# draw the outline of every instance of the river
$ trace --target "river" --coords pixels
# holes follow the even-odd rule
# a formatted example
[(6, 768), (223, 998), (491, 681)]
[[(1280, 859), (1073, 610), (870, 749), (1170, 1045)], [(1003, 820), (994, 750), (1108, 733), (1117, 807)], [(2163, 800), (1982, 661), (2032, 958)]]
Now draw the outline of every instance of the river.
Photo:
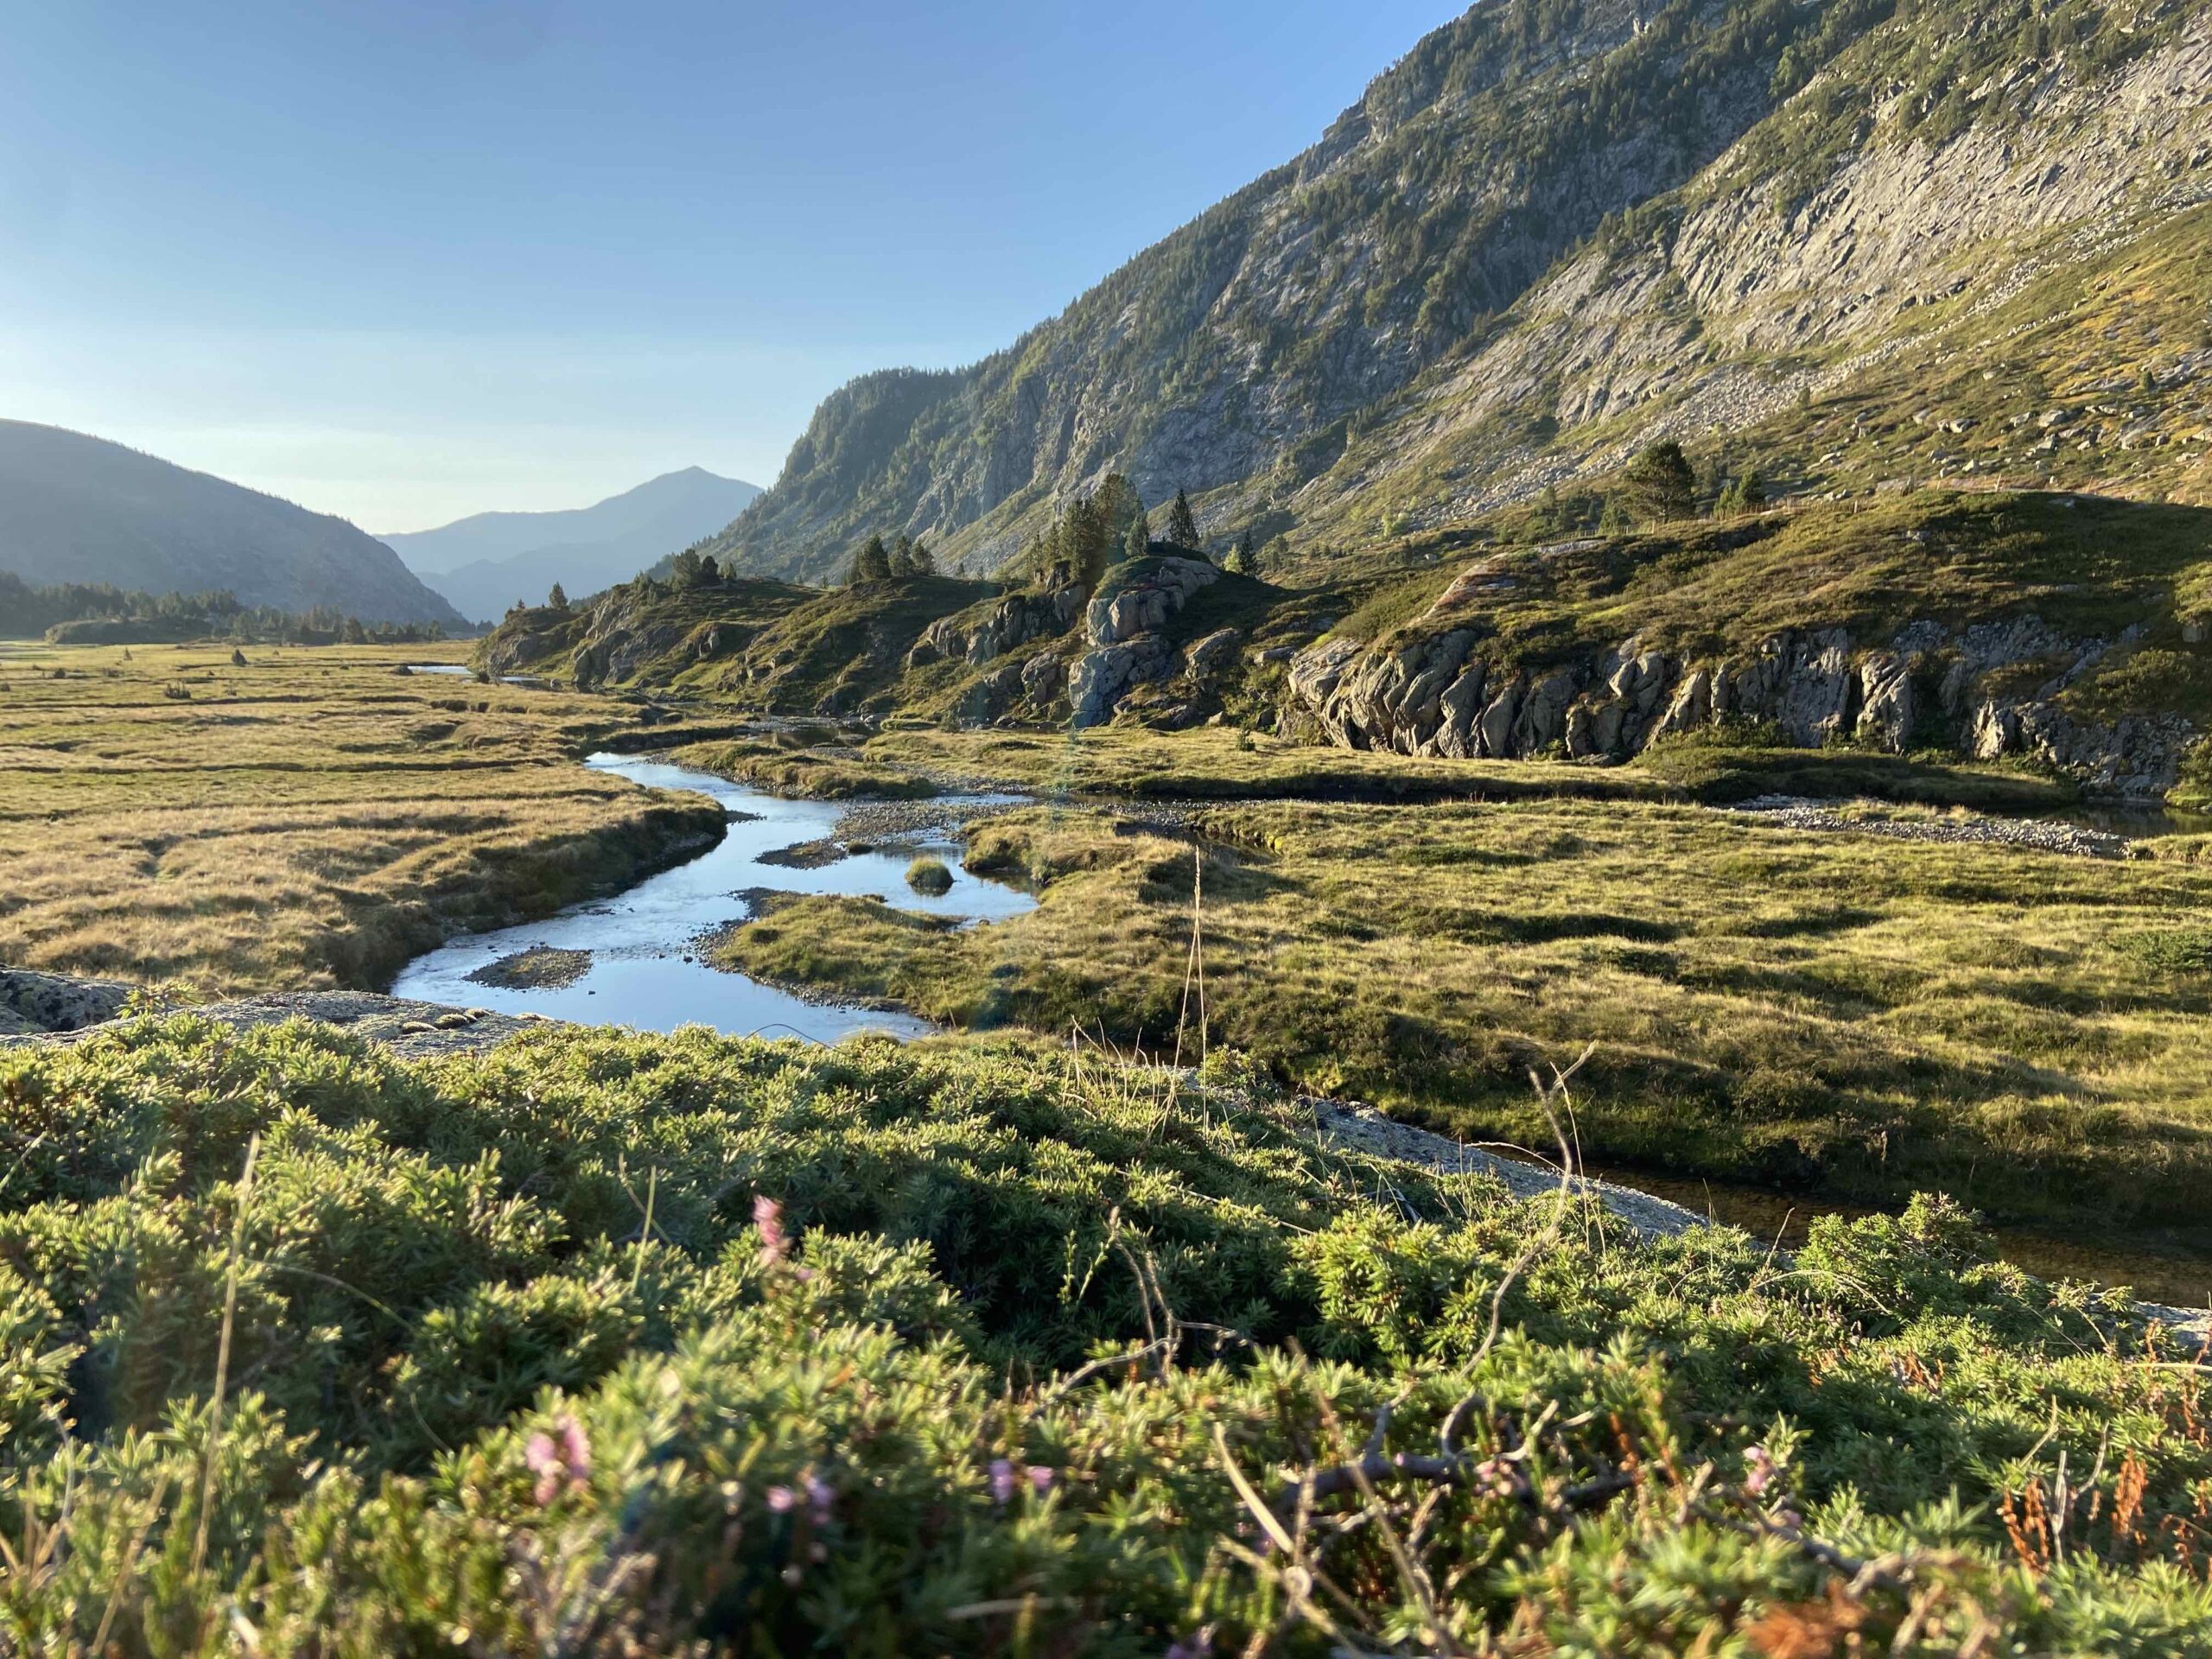
[[(936, 1028), (909, 1014), (806, 998), (707, 964), (696, 941), (703, 933), (752, 917), (748, 890), (879, 897), (902, 909), (987, 925), (1034, 908), (1031, 894), (962, 869), (957, 845), (943, 839), (851, 854), (811, 868), (774, 861), (779, 851), (829, 839), (848, 804), (785, 799), (707, 772), (646, 758), (601, 753), (585, 764), (643, 785), (692, 791), (717, 799), (729, 814), (726, 837), (714, 849), (607, 899), (574, 906), (548, 920), (460, 938), (410, 963), (391, 987), (396, 996), (664, 1032), (695, 1023), (734, 1035), (793, 1036), (828, 1043), (864, 1029), (915, 1038)], [(1993, 1238), (2000, 1254), (2034, 1272), (2133, 1285), (2151, 1297), (2196, 1306), (2212, 1285), (2212, 1265), (2197, 1254), (2111, 1238), (2086, 1239), (2011, 1230)], [(1827, 1200), (1796, 1198), (1756, 1188), (1621, 1168), (1592, 1171), (1792, 1246), (1812, 1217), (1823, 1213), (1869, 1214)], [(472, 978), (494, 964), (537, 950), (581, 953), (581, 972), (565, 982), (512, 988)], [(915, 893), (905, 881), (908, 862), (922, 851), (941, 857), (952, 884), (941, 896)]]
[[(733, 1034), (792, 1035), (827, 1043), (865, 1028), (910, 1038), (934, 1029), (912, 1015), (808, 999), (709, 965), (694, 943), (701, 934), (752, 916), (747, 890), (880, 897), (902, 909), (979, 923), (1000, 920), (1034, 908), (1034, 898), (1015, 887), (973, 875), (960, 867), (958, 848), (942, 841), (853, 854), (810, 868), (762, 861), (765, 855), (830, 836), (844, 804), (784, 799), (703, 772), (650, 759), (604, 753), (589, 757), (589, 767), (645, 785), (695, 791), (717, 799), (729, 814), (727, 836), (715, 848), (609, 899), (574, 906), (547, 920), (459, 938), (409, 963), (391, 988), (396, 996), (665, 1032), (694, 1023)], [(588, 953), (581, 972), (565, 983), (506, 987), (473, 977), (500, 962), (535, 950)], [(916, 893), (905, 881), (909, 861), (924, 851), (943, 858), (953, 883), (941, 896)]]

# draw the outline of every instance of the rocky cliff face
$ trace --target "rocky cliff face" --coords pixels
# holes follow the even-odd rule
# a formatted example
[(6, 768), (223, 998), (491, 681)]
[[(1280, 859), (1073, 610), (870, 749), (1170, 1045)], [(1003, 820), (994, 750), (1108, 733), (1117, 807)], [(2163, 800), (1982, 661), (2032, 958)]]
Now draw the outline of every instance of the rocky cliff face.
[(1292, 709), (1338, 746), (1453, 758), (1625, 759), (1667, 735), (1723, 727), (1762, 728), (1797, 747), (1849, 741), (1894, 753), (1941, 744), (1980, 760), (2024, 755), (2073, 779), (2094, 797), (2155, 802), (2174, 786), (2199, 730), (2181, 714), (2139, 714), (2101, 722), (2070, 713), (2059, 699), (2114, 647), (2135, 643), (2132, 631), (2112, 641), (2065, 639), (2033, 616), (1950, 631), (1932, 621), (1914, 623), (1888, 639), (1859, 640), (1841, 628), (1775, 633), (1744, 656), (1699, 660), (1666, 654), (1633, 637), (1596, 656), (1535, 667), (1500, 667), (1484, 659), (1476, 630), (1413, 631), (1378, 650), (1344, 639), (1325, 639), (1294, 658), (1288, 680)]
[[(1116, 468), (1153, 500), (1189, 486), (1211, 536), (1251, 528), (1346, 550), (1389, 525), (1432, 526), (1609, 469), (1652, 433), (1736, 442), (1803, 488), (2005, 468), (2068, 484), (2120, 474), (2161, 492), (2199, 468), (2212, 418), (2183, 329), (2202, 312), (2203, 206), (2212, 196), (2212, 22), (2201, 8), (2132, 0), (2096, 11), (2066, 3), (2031, 16), (1959, 0), (1795, 4), (1795, 0), (1542, 1), (1480, 7), (1421, 42), (1311, 149), (1146, 252), (1005, 352), (958, 373), (869, 376), (825, 402), (776, 486), (721, 537), (715, 550), (761, 571), (826, 572), (868, 531), (909, 530), (974, 569), (995, 567), (1057, 502)], [(1894, 421), (1807, 413), (1802, 402), (1862, 391), (1900, 404)], [(2113, 406), (2060, 442), (2031, 421), (2055, 404), (2075, 419), (2094, 403)], [(2082, 296), (2110, 284), (2131, 300), (2116, 335)]]

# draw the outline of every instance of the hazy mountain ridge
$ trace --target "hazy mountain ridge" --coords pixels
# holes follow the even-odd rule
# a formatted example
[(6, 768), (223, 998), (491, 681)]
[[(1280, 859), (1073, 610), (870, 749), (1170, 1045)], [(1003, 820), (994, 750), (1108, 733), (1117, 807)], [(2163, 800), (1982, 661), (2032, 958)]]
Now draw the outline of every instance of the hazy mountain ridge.
[(480, 620), (495, 619), (519, 598), (536, 601), (556, 582), (580, 596), (625, 580), (721, 527), (760, 494), (758, 486), (693, 467), (666, 474), (587, 508), (538, 512), (486, 512), (429, 531), (393, 534), (386, 538), (409, 565), (465, 613)]
[[(906, 529), (973, 568), (1005, 557), (1055, 500), (1118, 467), (1154, 501), (1189, 486), (1210, 534), (1257, 526), (1307, 545), (1372, 531), (1379, 518), (1428, 524), (1610, 467), (1645, 430), (1677, 429), (1711, 440), (1767, 426), (1776, 455), (1818, 474), (1797, 395), (1847, 390), (1859, 378), (2066, 269), (2098, 270), (2201, 201), (2212, 173), (2202, 137), (2212, 57), (2202, 6), (1996, 8), (1955, 3), (1679, 3), (1647, 16), (1615, 3), (1480, 7), (1421, 41), (1313, 148), (1153, 247), (1003, 353), (951, 374), (868, 376), (826, 400), (775, 486), (715, 543), (742, 568), (810, 575), (834, 569), (858, 534)], [(2071, 482), (2094, 467), (2065, 456), (2029, 481)], [(1897, 458), (1929, 475), (1944, 465), (1932, 441)], [(2188, 467), (2171, 454), (2149, 470), (2156, 493)], [(1935, 371), (1968, 340), (1929, 345)], [(2171, 431), (2189, 430), (2186, 387)]]
[(458, 628), (463, 618), (410, 572), (393, 551), (346, 521), (89, 435), (29, 423), (0, 420), (0, 567), (35, 583), (103, 583), (149, 593), (227, 591), (246, 604), (301, 613), (321, 607), (371, 622), (430, 623)]

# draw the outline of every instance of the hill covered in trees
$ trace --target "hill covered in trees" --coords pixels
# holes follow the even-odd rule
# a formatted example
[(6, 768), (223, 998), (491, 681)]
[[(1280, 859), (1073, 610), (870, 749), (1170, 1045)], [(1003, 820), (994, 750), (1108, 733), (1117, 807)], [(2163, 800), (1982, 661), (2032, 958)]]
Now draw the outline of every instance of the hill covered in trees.
[(320, 607), (367, 622), (433, 624), (459, 632), (467, 626), (460, 614), (409, 572), (392, 550), (347, 523), (94, 437), (27, 423), (0, 421), (0, 569), (40, 584), (103, 584), (147, 594), (228, 592), (247, 605), (299, 613)]
[(1420, 42), (1307, 152), (1174, 232), (1002, 353), (956, 372), (894, 372), (862, 378), (823, 404), (773, 488), (704, 550), (755, 575), (824, 576), (872, 530), (927, 539), (949, 568), (988, 571), (1014, 555), (1073, 496), (1118, 470), (1154, 505), (1187, 486), (1210, 545), (1252, 528), (1323, 559), (1611, 473), (1655, 435), (1718, 442), (1785, 494), (1957, 476), (2199, 499), (2210, 490), (2212, 341), (2204, 333), (2212, 161), (2202, 141), (2212, 82), (2212, 22), (2198, 6), (1864, 0), (1809, 7), (1785, 0), (1522, 0), (1480, 6)]

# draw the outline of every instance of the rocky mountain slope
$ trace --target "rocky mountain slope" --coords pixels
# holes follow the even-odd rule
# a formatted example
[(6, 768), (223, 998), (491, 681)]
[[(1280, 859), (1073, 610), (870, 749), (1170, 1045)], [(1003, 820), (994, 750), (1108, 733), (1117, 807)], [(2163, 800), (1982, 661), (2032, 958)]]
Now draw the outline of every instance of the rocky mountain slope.
[(2152, 497), (2212, 492), (2204, 307), (2212, 234), (2212, 18), (2202, 5), (2146, 0), (2107, 6), (1767, 0), (1537, 0), (1479, 6), (1417, 45), (1307, 152), (1179, 231), (1004, 352), (962, 372), (868, 376), (823, 404), (774, 487), (713, 543), (747, 570), (824, 575), (865, 532), (910, 531), (973, 569), (995, 568), (1060, 500), (1118, 468), (1153, 502), (1188, 486), (1209, 537), (1281, 534), (1308, 556), (1344, 551), (1609, 474), (1636, 443), (1669, 432), (1802, 493), (1993, 473), (2022, 484), (2114, 485)]
[(486, 671), (701, 696), (773, 713), (899, 715), (958, 722), (1090, 726), (1120, 718), (1174, 728), (1222, 716), (1351, 747), (1450, 758), (1623, 761), (1669, 738), (2025, 761), (2100, 798), (2193, 803), (2211, 798), (2212, 509), (2068, 494), (1925, 490), (1864, 503), (1821, 503), (1608, 535), (1548, 536), (1542, 513), (1524, 512), (1404, 538), (1396, 570), (1290, 589), (1164, 550), (1115, 566), (1097, 580), (1008, 586), (939, 576), (821, 589), (747, 577), (685, 590), (654, 582), (623, 585), (585, 607), (519, 612), (487, 638), (476, 659)]
[(2201, 648), (2212, 626), (2212, 511), (2071, 496), (1931, 493), (1864, 509), (1767, 512), (1731, 523), (1690, 523), (1637, 536), (1497, 545), (1389, 593), (1292, 659), (1287, 674), (1292, 718), (1342, 746), (1451, 757), (1622, 759), (1669, 737), (1724, 732), (1738, 741), (1812, 747), (1847, 742), (1887, 753), (1939, 749), (1986, 761), (2021, 756), (2104, 798), (2202, 798), (2212, 783), (2199, 742), (2212, 723), (2212, 668)]
[(630, 578), (668, 556), (717, 531), (760, 494), (758, 486), (693, 467), (670, 473), (587, 508), (556, 512), (483, 512), (433, 530), (388, 535), (384, 538), (413, 569), (464, 614), (476, 620), (495, 620), (520, 599), (539, 600), (557, 582), (575, 595), (589, 594)]
[(346, 522), (94, 437), (27, 423), (0, 421), (0, 567), (35, 583), (100, 583), (153, 593), (227, 590), (245, 603), (297, 613), (323, 607), (372, 622), (427, 623), (461, 628), (462, 616), (411, 574), (391, 549)]

